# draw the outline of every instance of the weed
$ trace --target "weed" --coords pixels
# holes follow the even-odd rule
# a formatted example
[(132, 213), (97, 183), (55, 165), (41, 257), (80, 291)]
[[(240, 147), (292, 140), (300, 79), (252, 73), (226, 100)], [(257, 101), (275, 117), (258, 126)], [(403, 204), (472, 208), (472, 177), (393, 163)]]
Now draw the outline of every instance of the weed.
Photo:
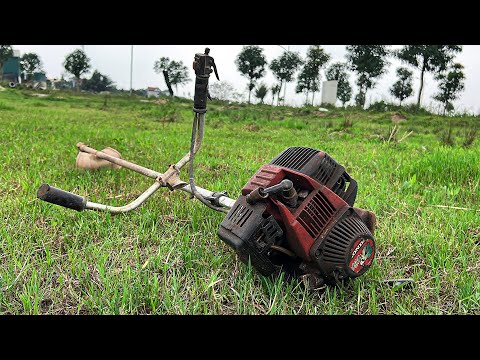
[(342, 128), (345, 130), (352, 127), (353, 125), (353, 119), (348, 116), (349, 115), (344, 115), (344, 119), (342, 123)]
[(468, 128), (470, 129), (466, 129), (464, 135), (463, 147), (467, 148), (472, 146), (475, 141), (477, 137), (478, 132), (476, 128)]
[(455, 144), (455, 136), (454, 138), (452, 123), (450, 122), (448, 126), (440, 133), (440, 139), (443, 144), (449, 146), (454, 146)]

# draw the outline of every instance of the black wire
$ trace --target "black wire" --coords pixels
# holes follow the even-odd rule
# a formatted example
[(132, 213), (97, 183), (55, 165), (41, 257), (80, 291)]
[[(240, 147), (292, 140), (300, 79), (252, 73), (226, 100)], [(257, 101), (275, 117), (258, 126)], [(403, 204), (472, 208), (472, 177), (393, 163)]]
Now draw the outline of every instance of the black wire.
[(196, 136), (197, 129), (200, 125), (198, 117), (199, 117), (199, 113), (195, 113), (192, 129), (192, 134), (190, 148), (190, 152), (189, 175), (189, 184), (191, 188), (192, 194), (200, 201), (205, 205), (214, 210), (226, 213), (228, 213), (228, 210), (222, 207), (219, 207), (212, 204), (201, 195), (196, 188), (194, 181), (194, 167), (193, 169), (194, 161), (194, 145), (196, 140), (197, 134)]

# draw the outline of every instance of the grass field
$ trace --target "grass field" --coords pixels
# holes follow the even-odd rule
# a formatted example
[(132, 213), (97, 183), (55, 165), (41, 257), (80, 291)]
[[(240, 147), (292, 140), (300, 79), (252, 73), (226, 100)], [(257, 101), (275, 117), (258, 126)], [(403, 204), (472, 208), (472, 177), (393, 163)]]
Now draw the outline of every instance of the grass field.
[[(196, 184), (211, 190), (227, 190), (233, 199), (257, 169), (289, 146), (307, 146), (324, 150), (346, 168), (359, 184), (356, 206), (371, 210), (377, 214), (377, 253), (372, 269), (345, 287), (326, 287), (316, 291), (306, 290), (297, 280), (287, 281), (280, 275), (272, 279), (259, 276), (252, 268), (238, 261), (234, 252), (217, 237), (216, 232), (224, 214), (210, 210), (184, 193), (161, 189), (136, 211), (116, 216), (101, 212), (77, 212), (43, 202), (36, 198), (37, 189), (43, 182), (83, 196), (92, 201), (120, 206), (134, 199), (152, 183), (150, 179), (124, 169), (87, 172), (75, 169), (76, 143), (81, 141), (98, 150), (110, 146), (120, 151), (124, 158), (161, 172), (188, 152), (192, 118), (191, 101), (177, 100), (163, 104), (119, 97), (109, 98), (106, 106), (104, 97), (83, 94), (53, 93), (42, 98), (29, 91), (7, 89), (0, 92), (0, 280), (0, 314), (480, 314), (480, 139), (467, 148), (462, 146), (467, 132), (480, 126), (478, 117), (444, 118), (429, 114), (407, 115), (407, 121), (399, 123), (397, 135), (392, 134), (391, 114), (348, 110), (319, 113), (313, 108), (288, 108), (253, 105), (229, 105), (212, 102), (207, 113), (204, 143), (196, 159)], [(386, 278), (414, 278), (415, 287), (396, 289), (382, 283)], [(453, 146), (443, 145), (450, 128)], [(188, 177), (185, 169), (181, 172), (184, 180)]]

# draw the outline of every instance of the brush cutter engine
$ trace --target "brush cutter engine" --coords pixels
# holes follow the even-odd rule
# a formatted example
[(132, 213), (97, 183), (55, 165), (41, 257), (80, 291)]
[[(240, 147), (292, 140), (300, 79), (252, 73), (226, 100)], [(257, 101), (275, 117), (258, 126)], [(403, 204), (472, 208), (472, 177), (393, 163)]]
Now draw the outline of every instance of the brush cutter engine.
[(274, 158), (269, 164), (262, 166), (243, 188), (242, 192), (224, 219), (218, 231), (219, 237), (236, 251), (241, 261), (251, 265), (263, 275), (268, 276), (280, 269), (295, 275), (312, 275), (317, 285), (328, 283), (335, 283), (344, 279), (358, 277), (367, 271), (375, 257), (375, 241), (373, 235), (375, 217), (373, 213), (353, 207), (357, 192), (357, 183), (341, 166), (325, 152), (305, 147), (290, 147)]
[[(262, 166), (243, 188), (238, 200), (230, 199), (225, 191), (215, 192), (196, 186), (194, 179), (194, 158), (203, 140), (205, 117), (209, 96), (208, 85), (210, 73), (214, 71), (218, 81), (218, 73), (213, 57), (209, 55), (210, 49), (206, 48), (203, 54), (195, 54), (193, 65), (195, 73), (194, 115), (190, 151), (163, 173), (139, 165), (124, 159), (119, 155), (96, 150), (82, 143), (78, 143), (77, 167), (95, 169), (105, 165), (115, 168), (125, 168), (153, 179), (154, 183), (134, 200), (123, 206), (113, 206), (92, 202), (83, 197), (43, 183), (36, 193), (41, 200), (78, 211), (88, 210), (105, 211), (116, 214), (129, 212), (137, 208), (161, 187), (167, 187), (170, 191), (181, 190), (187, 192), (210, 208), (227, 214), (218, 231), (219, 237), (234, 249), (243, 263), (249, 263), (263, 275), (268, 276), (281, 269), (294, 276), (306, 276), (314, 282), (309, 285), (318, 286), (360, 276), (368, 270), (375, 256), (375, 243), (373, 235), (376, 222), (375, 215), (371, 212), (354, 207), (357, 191), (357, 183), (344, 168), (323, 151), (305, 147), (290, 147), (274, 158), (269, 164)], [(180, 180), (180, 170), (189, 162), (189, 183)]]

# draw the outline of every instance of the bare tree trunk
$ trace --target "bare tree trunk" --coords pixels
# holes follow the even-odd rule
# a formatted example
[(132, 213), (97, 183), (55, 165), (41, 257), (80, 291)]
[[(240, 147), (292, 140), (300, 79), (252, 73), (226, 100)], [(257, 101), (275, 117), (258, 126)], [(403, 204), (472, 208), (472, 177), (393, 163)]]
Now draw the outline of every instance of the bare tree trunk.
[(280, 87), (277, 94), (277, 106), (279, 106), (279, 99), (282, 87), (283, 81), (280, 82)]
[(422, 91), (423, 90), (424, 80), (425, 66), (423, 63), (422, 67), (420, 79), (420, 87), (418, 95), (417, 104), (417, 108), (420, 108), (420, 104)]
[(168, 72), (165, 70), (163, 70), (163, 73), (166, 84), (170, 94), (173, 98), (174, 93), (173, 92), (169, 78)]
[(355, 96), (355, 104), (356, 106), (364, 108), (366, 100), (366, 88), (364, 91), (363, 85), (364, 84), (360, 85), (359, 86), (359, 91), (358, 95)]
[(312, 106), (314, 106), (314, 97), (315, 91), (312, 91)]

